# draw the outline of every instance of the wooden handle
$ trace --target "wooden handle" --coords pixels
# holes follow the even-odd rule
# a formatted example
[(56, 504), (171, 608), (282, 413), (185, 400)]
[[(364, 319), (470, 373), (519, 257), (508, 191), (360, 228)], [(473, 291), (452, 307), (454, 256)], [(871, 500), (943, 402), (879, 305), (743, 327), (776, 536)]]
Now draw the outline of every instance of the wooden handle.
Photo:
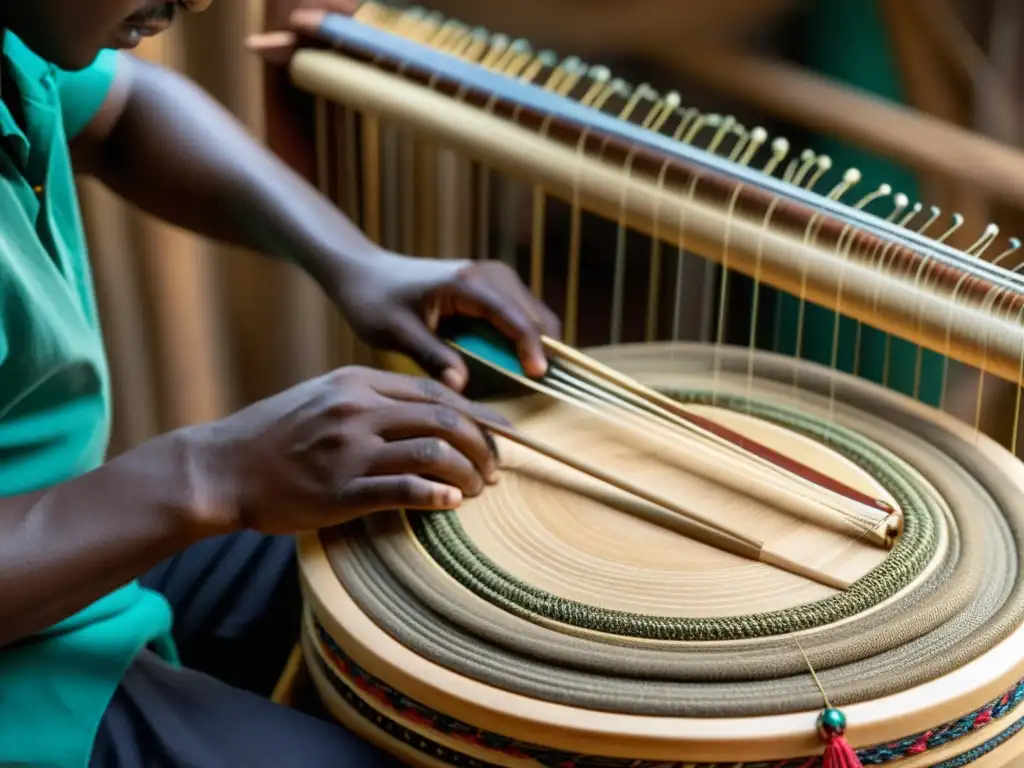
[(732, 530), (714, 519), (702, 513), (687, 509), (667, 498), (646, 490), (639, 486), (604, 471), (593, 465), (575, 458), (516, 430), (486, 420), (474, 419), (482, 428), (589, 476), (648, 502), (664, 508), (680, 516), (694, 521), (725, 536), (744, 543), (756, 554), (763, 545), (761, 541)]
[[(890, 548), (902, 531), (902, 514), (886, 505), (884, 511), (869, 497), (855, 490), (856, 499), (851, 500), (843, 485), (768, 448), (721, 427), (709, 419), (694, 416), (673, 401), (559, 342), (547, 338), (545, 346), (559, 357), (622, 388), (629, 394), (653, 404), (653, 410), (638, 409), (614, 391), (606, 392), (613, 407), (665, 429), (675, 427), (672, 433), (676, 450), (685, 453), (689, 470), (745, 495), (755, 497), (794, 516), (859, 538), (863, 537), (882, 547)], [(589, 382), (582, 379), (569, 386), (589, 388)], [(562, 384), (556, 374), (552, 384)]]
[(845, 590), (849, 584), (832, 576), (764, 549), (763, 542), (732, 530), (711, 518), (683, 507), (673, 501), (604, 471), (586, 462), (577, 459), (518, 431), (472, 415), (473, 420), (484, 429), (609, 485), (674, 513), (686, 534), (698, 541), (745, 558), (765, 563), (836, 589)]

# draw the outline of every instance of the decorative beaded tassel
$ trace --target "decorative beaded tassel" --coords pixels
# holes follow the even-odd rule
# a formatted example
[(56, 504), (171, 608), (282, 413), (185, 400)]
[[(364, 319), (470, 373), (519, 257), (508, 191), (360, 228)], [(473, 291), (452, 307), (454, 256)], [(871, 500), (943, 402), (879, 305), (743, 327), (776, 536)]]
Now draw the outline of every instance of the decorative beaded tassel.
[(846, 730), (847, 722), (845, 714), (833, 707), (805, 651), (796, 636), (791, 635), (804, 658), (812, 678), (824, 701), (825, 708), (819, 716), (817, 725), (819, 737), (827, 744), (821, 762), (822, 768), (864, 768), (856, 753), (846, 740), (844, 735)]
[(822, 768), (863, 768), (862, 764), (855, 752), (844, 737), (846, 726), (846, 716), (839, 710), (831, 707), (826, 701), (827, 707), (818, 718), (818, 731), (821, 738), (827, 744), (822, 760)]

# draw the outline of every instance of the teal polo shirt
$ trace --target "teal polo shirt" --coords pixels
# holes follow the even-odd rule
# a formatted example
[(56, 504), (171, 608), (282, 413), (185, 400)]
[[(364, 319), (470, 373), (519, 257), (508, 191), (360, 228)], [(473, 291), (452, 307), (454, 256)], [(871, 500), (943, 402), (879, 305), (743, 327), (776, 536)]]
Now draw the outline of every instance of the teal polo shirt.
[[(65, 481), (93, 469), (103, 462), (109, 434), (110, 414), (109, 378), (67, 141), (81, 131), (98, 111), (112, 84), (120, 55), (105, 51), (87, 70), (63, 73), (35, 55), (9, 31), (3, 36), (3, 66), (21, 91), (24, 131), (0, 101), (0, 496), (25, 493)], [(38, 635), (0, 651), (0, 765), (85, 768), (101, 716), (124, 673), (140, 650), (151, 644), (173, 661), (170, 607), (162, 596), (131, 583)]]

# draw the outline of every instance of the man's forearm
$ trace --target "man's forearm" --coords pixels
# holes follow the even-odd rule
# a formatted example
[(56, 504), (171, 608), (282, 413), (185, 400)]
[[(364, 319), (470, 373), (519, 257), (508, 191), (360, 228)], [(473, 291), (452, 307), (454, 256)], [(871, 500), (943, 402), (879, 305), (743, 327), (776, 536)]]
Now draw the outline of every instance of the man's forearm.
[(186, 452), (174, 434), (152, 441), (79, 478), (37, 492), (0, 499), (0, 648), (46, 629), (140, 575), (203, 535), (190, 494)]
[(360, 258), (377, 250), (363, 234), (325, 197), (250, 136), (232, 116), (193, 83), (172, 72), (146, 63), (132, 61), (130, 93), (122, 114), (100, 146), (89, 170), (118, 194), (154, 216), (208, 237), (285, 259), (298, 258), (315, 279), (323, 276), (320, 263), (333, 262), (332, 276), (339, 258)]

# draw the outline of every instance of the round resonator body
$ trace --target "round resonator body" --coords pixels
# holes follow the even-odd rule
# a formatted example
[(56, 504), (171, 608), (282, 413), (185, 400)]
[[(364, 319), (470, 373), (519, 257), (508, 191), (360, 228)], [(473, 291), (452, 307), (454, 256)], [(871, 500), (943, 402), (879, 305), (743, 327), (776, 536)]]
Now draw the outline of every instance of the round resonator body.
[(1020, 563), (1024, 532), (1024, 468), (1010, 453), (946, 415), (859, 379), (787, 358), (731, 348), (689, 344), (648, 344), (590, 349), (589, 354), (718, 423), (900, 509), (904, 532), (893, 548), (794, 518), (748, 495), (687, 471), (668, 432), (615, 425), (538, 394), (496, 403), (523, 433), (757, 537), (768, 550), (853, 583), (844, 591), (697, 542), (672, 529), (672, 514), (510, 442), (499, 441), (503, 470), (500, 484), (451, 513), (384, 513), (301, 540), (301, 560), (307, 607), (302, 645), (321, 698), (338, 720), (414, 765), (574, 768), (812, 768), (824, 748), (815, 725), (827, 698), (847, 716), (847, 739), (865, 766), (1011, 766), (1023, 753), (1024, 699), (1024, 583)]

